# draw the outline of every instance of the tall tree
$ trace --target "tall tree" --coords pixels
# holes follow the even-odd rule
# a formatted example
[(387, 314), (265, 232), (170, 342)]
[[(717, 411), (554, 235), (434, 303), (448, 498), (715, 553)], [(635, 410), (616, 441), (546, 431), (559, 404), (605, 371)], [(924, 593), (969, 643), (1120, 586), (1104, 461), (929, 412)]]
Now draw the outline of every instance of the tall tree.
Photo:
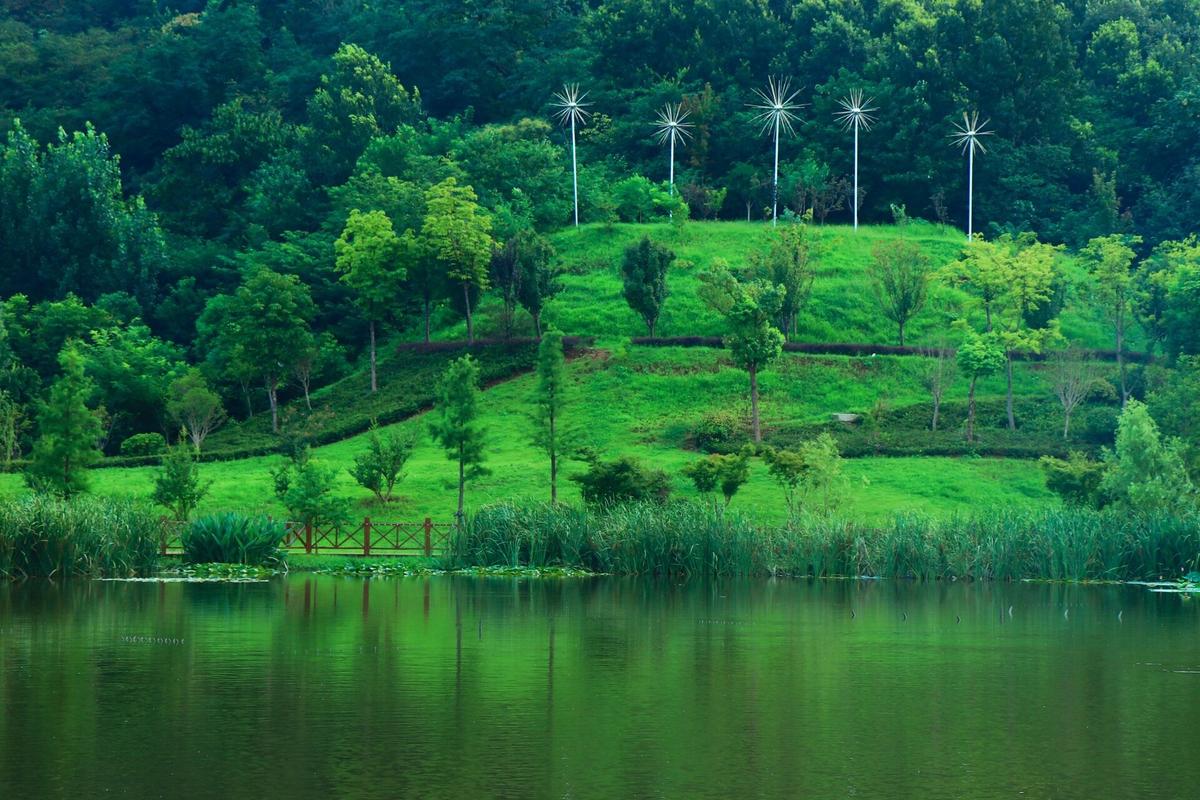
[(1135, 296), (1132, 268), (1136, 255), (1132, 247), (1141, 243), (1141, 237), (1113, 234), (1094, 238), (1088, 242), (1081, 252), (1089, 267), (1095, 286), (1096, 301), (1108, 318), (1113, 328), (1121, 391), (1122, 405), (1126, 404), (1130, 397), (1124, 353), (1128, 325), (1131, 318)]
[(457, 463), (458, 497), (456, 517), (460, 524), (463, 520), (466, 484), (468, 480), (487, 474), (488, 470), (483, 467), (485, 433), (479, 422), (479, 367), (469, 354), (452, 362), (436, 388), (434, 418), (430, 425), (431, 434), (444, 449), (446, 458)]
[(426, 191), (427, 212), (422, 229), (422, 237), (429, 252), (442, 266), (448, 279), (461, 287), (469, 342), (473, 343), (474, 337), (471, 297), (473, 291), (482, 292), (488, 288), (488, 268), (494, 245), (491, 235), (491, 220), (476, 202), (476, 196), (471, 186), (459, 186), (455, 178), (449, 178)]
[(872, 261), (868, 266), (868, 274), (874, 294), (884, 316), (898, 325), (898, 342), (902, 347), (905, 343), (905, 329), (909, 321), (920, 312), (926, 302), (930, 268), (930, 260), (918, 243), (902, 240), (876, 243), (872, 252)]
[(566, 373), (563, 334), (552, 326), (544, 334), (539, 345), (537, 361), (537, 380), (534, 398), (534, 444), (543, 450), (549, 459), (551, 503), (557, 503), (557, 485), (558, 469), (564, 438), (563, 412), (566, 401)]
[(979, 378), (993, 374), (1003, 368), (1006, 361), (1005, 351), (994, 333), (979, 334), (973, 331), (959, 347), (957, 353), (957, 363), (960, 370), (969, 378), (968, 411), (966, 438), (969, 443), (975, 441), (976, 415), (976, 386)]
[(777, 325), (789, 339), (796, 334), (799, 315), (809, 301), (815, 279), (815, 261), (816, 249), (812, 241), (806, 222), (799, 222), (772, 229), (770, 245), (765, 253), (757, 253), (752, 256), (754, 276), (773, 285), (782, 286), (784, 290)]
[[(1007, 423), (1010, 430), (1015, 430), (1013, 359), (1016, 352), (1041, 352), (1048, 341), (1058, 335), (1057, 321), (1040, 311), (1052, 301), (1057, 276), (1056, 263), (1059, 248), (1027, 239), (1021, 240), (1004, 239), (1001, 245), (1010, 248), (1001, 260), (1008, 278), (1008, 286), (1004, 299), (1004, 312), (1000, 316), (1000, 338), (1005, 347), (1006, 361), (1006, 407)], [(1040, 316), (1040, 327), (1032, 327), (1027, 322)]]
[(652, 241), (647, 235), (638, 242), (625, 250), (621, 266), (624, 296), (631, 309), (638, 313), (646, 324), (650, 336), (654, 336), (657, 323), (664, 303), (669, 294), (667, 279), (669, 268), (676, 258), (673, 251)]
[(741, 282), (724, 267), (701, 274), (701, 296), (708, 306), (722, 315), (731, 329), (724, 339), (736, 364), (748, 372), (750, 383), (752, 429), (755, 444), (761, 442), (758, 375), (761, 370), (781, 355), (784, 338), (780, 330), (774, 326), (785, 292), (784, 287), (759, 280)]
[(378, 390), (377, 370), (376, 325), (395, 314), (397, 307), (397, 297), (407, 276), (404, 266), (399, 262), (402, 246), (387, 215), (381, 211), (361, 212), (353, 209), (341, 234), (335, 244), (336, 268), (341, 274), (341, 279), (354, 290), (357, 303), (368, 317), (369, 337), (370, 386), (372, 394)]
[(74, 347), (68, 345), (60, 355), (61, 375), (51, 389), (48, 400), (40, 405), (37, 416), (38, 436), (34, 444), (28, 469), (25, 475), (27, 483), (33, 488), (67, 497), (86, 491), (89, 483), (87, 470), (102, 456), (98, 444), (102, 431), (101, 419), (87, 405), (87, 399), (92, 390), (91, 382), (85, 377), (82, 357)]
[(542, 336), (542, 313), (547, 302), (561, 291), (562, 287), (558, 280), (558, 272), (552, 264), (555, 254), (554, 247), (545, 236), (532, 232), (522, 237), (518, 244), (518, 263), (521, 276), (517, 297), (518, 301), (533, 318), (536, 336)]
[(167, 413), (174, 423), (181, 426), (197, 452), (201, 449), (205, 438), (225, 421), (226, 415), (220, 396), (211, 390), (200, 369), (193, 368), (171, 383), (168, 389), (166, 404)]

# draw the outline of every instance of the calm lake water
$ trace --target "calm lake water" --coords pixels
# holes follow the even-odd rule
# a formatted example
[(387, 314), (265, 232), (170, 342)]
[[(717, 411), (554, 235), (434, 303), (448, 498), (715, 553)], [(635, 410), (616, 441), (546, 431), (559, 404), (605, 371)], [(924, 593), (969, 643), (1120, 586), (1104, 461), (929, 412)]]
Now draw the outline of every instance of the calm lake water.
[(548, 581), (443, 578), (378, 580), (295, 576), (253, 585), (73, 581), (0, 586), (0, 798), (414, 798), (1200, 797), (1200, 602), (1129, 587), (765, 581), (679, 585), (615, 579)]

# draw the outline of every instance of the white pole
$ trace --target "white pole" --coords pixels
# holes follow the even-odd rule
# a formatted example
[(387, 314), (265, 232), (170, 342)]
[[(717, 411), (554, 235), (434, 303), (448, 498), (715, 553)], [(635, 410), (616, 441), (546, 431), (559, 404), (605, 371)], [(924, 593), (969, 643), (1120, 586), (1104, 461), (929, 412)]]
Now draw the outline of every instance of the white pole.
[(772, 223), (774, 227), (777, 223), (778, 187), (779, 142), (779, 120), (777, 116), (775, 121), (774, 130), (774, 165), (773, 188), (773, 216)]
[(858, 188), (858, 164), (859, 142), (859, 127), (856, 119), (854, 127), (854, 186), (853, 190), (854, 222), (854, 230), (857, 231), (858, 227), (859, 193)]
[(575, 119), (572, 115), (571, 123), (572, 157), (574, 197), (574, 218), (575, 226), (578, 227), (579, 223), (578, 186), (576, 148), (576, 142)]
[(675, 138), (673, 134), (670, 138), (670, 154), (669, 177), (670, 193), (673, 197), (674, 165)]
[(973, 164), (974, 146), (969, 146), (969, 188), (968, 192), (969, 196), (968, 205), (968, 239), (972, 238), (973, 232)]

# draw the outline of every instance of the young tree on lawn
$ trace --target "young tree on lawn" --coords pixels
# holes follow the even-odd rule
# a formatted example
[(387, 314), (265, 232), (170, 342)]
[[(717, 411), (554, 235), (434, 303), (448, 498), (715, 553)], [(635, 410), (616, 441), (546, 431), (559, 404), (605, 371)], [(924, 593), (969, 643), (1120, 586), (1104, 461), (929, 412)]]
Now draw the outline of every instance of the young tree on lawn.
[(947, 344), (943, 343), (938, 346), (924, 350), (923, 354), (926, 358), (926, 370), (924, 378), (925, 384), (931, 396), (932, 408), (931, 431), (936, 432), (938, 428), (941, 405), (947, 389), (954, 382), (956, 364), (954, 358), (954, 352)]
[(475, 192), (470, 186), (458, 186), (456, 178), (449, 178), (426, 191), (426, 212), (421, 235), (427, 251), (442, 267), (448, 279), (461, 288), (469, 342), (474, 342), (474, 332), (471, 299), (472, 290), (482, 292), (488, 288), (488, 268), (495, 244), (491, 235), (492, 224), (489, 217), (478, 204)]
[(170, 384), (167, 400), (167, 413), (173, 422), (181, 426), (197, 452), (201, 449), (203, 443), (207, 436), (225, 421), (226, 415), (220, 396), (210, 389), (200, 370), (193, 368)]
[(379, 503), (387, 503), (391, 501), (395, 485), (405, 477), (403, 470), (412, 453), (414, 445), (413, 439), (395, 433), (381, 434), (376, 423), (373, 421), (367, 437), (367, 449), (355, 456), (354, 466), (348, 471), (359, 485), (371, 491)]
[(1047, 342), (1058, 336), (1058, 321), (1050, 318), (1040, 327), (1033, 328), (1027, 323), (1050, 303), (1054, 295), (1057, 274), (1056, 261), (1061, 248), (1030, 240), (1014, 240), (1003, 236), (1000, 245), (1011, 247), (1005, 259), (1008, 284), (1001, 313), (997, 317), (1000, 327), (1000, 338), (1005, 348), (1006, 362), (1006, 410), (1008, 429), (1016, 430), (1014, 406), (1013, 357), (1016, 352), (1040, 353)]
[(747, 455), (741, 453), (724, 455), (713, 454), (689, 463), (681, 471), (683, 475), (691, 480), (699, 493), (706, 497), (719, 489), (724, 499), (724, 506), (728, 506), (738, 491), (749, 480), (749, 463)]
[(801, 222), (772, 229), (770, 246), (765, 253), (752, 254), (753, 277), (784, 288), (776, 325), (790, 340), (796, 333), (799, 315), (810, 299), (815, 276), (815, 248), (810, 238), (807, 224)]
[(438, 261), (429, 251), (424, 239), (414, 235), (412, 231), (407, 231), (400, 238), (401, 261), (406, 265), (407, 279), (403, 288), (404, 295), (419, 305), (423, 322), (424, 342), (430, 342), (432, 312), (434, 307), (445, 300), (448, 287), (445, 273)]
[(553, 246), (544, 236), (531, 231), (521, 237), (518, 243), (518, 264), (520, 275), (517, 297), (519, 303), (532, 316), (537, 336), (542, 336), (541, 316), (546, 303), (563, 289), (557, 279), (559, 274), (552, 264), (555, 254)]
[(1114, 450), (1104, 453), (1107, 468), (1101, 483), (1101, 492), (1127, 508), (1141, 512), (1159, 510), (1183, 514), (1196, 510), (1197, 500), (1196, 488), (1188, 476), (1183, 455), (1184, 447), (1181, 441), (1172, 437), (1163, 437), (1145, 405), (1132, 399), (1126, 405), (1119, 418)]
[(959, 287), (977, 300), (984, 310), (986, 321), (985, 332), (992, 332), (994, 314), (1009, 288), (1010, 268), (1009, 246), (996, 242), (989, 242), (979, 238), (973, 238), (967, 243), (964, 254), (956, 261), (949, 264), (938, 272), (942, 279), (950, 285)]
[(566, 402), (566, 368), (562, 333), (551, 326), (543, 336), (539, 345), (537, 363), (537, 380), (534, 399), (535, 409), (533, 416), (534, 428), (534, 444), (545, 452), (549, 459), (551, 504), (557, 503), (557, 483), (559, 460), (563, 448), (564, 436), (563, 412)]
[(463, 518), (466, 481), (489, 473), (483, 466), (484, 431), (479, 424), (478, 395), (479, 367), (468, 354), (452, 362), (436, 388), (434, 417), (430, 427), (433, 438), (444, 448), (447, 459), (458, 463), (458, 500), (456, 516), (461, 525)]
[(349, 503), (335, 493), (335, 482), (338, 471), (311, 457), (311, 452), (306, 446), (295, 453), (293, 458), (271, 473), (276, 494), (287, 510), (289, 520), (309, 526), (330, 525), (342, 525), (349, 517)]
[(1093, 238), (1080, 252), (1088, 264), (1095, 285), (1096, 301), (1101, 306), (1113, 327), (1122, 401), (1122, 406), (1129, 401), (1129, 393), (1124, 356), (1125, 341), (1128, 323), (1132, 314), (1135, 295), (1132, 267), (1136, 255), (1131, 245), (1141, 244), (1141, 237), (1115, 234)]
[(898, 326), (898, 342), (903, 347), (905, 343), (905, 330), (907, 323), (921, 311), (926, 301), (930, 270), (930, 262), (920, 245), (903, 239), (877, 243), (872, 250), (873, 260), (868, 266), (868, 274), (874, 294), (880, 306), (882, 314)]
[(756, 444), (761, 442), (758, 375), (761, 370), (781, 355), (784, 336), (773, 323), (779, 312), (785, 291), (783, 287), (759, 280), (740, 281), (720, 265), (713, 271), (702, 274), (700, 295), (707, 305), (722, 315), (731, 329), (725, 340), (735, 363), (749, 373), (753, 438)]
[(975, 441), (976, 399), (976, 385), (978, 379), (994, 373), (1003, 368), (1006, 362), (1005, 351), (994, 333), (980, 334), (971, 331), (968, 337), (959, 347), (957, 353), (957, 363), (960, 370), (969, 378), (968, 413), (966, 436), (968, 442)]
[(1078, 350), (1068, 350), (1054, 353), (1050, 358), (1048, 375), (1052, 388), (1064, 411), (1063, 439), (1068, 440), (1072, 413), (1082, 404), (1100, 379), (1099, 371), (1093, 359), (1085, 352)]
[(212, 482), (202, 483), (194, 448), (185, 443), (186, 432), (181, 431), (179, 443), (169, 448), (163, 457), (161, 469), (155, 477), (155, 484), (152, 496), (153, 502), (167, 509), (174, 521), (187, 521), (209, 489)]
[(652, 241), (648, 236), (643, 236), (638, 243), (627, 248), (624, 254), (621, 269), (625, 298), (631, 309), (640, 315), (647, 326), (650, 336), (654, 336), (656, 325), (664, 303), (669, 294), (667, 283), (668, 269), (675, 259), (673, 251)]
[(34, 444), (25, 478), (31, 488), (67, 497), (86, 491), (88, 486), (87, 469), (102, 456), (97, 444), (101, 434), (101, 420), (85, 403), (93, 388), (91, 381), (85, 377), (82, 356), (69, 343), (58, 356), (62, 373), (51, 389), (48, 401), (40, 404), (37, 416), (38, 436)]
[(369, 319), (370, 392), (378, 391), (376, 351), (377, 324), (395, 315), (398, 297), (407, 275), (404, 266), (400, 261), (401, 243), (388, 216), (382, 211), (361, 212), (356, 209), (352, 211), (340, 236), (335, 242), (336, 268), (341, 275), (340, 279), (352, 289), (357, 303)]

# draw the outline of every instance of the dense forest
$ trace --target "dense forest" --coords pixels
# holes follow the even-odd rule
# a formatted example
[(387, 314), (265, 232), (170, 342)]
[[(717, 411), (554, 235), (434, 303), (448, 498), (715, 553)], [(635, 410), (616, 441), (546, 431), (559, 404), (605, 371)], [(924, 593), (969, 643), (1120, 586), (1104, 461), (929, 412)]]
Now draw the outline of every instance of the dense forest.
[[(171, 425), (167, 406), (212, 383), (232, 412), (239, 403), (276, 405), (276, 390), (306, 391), (373, 347), (379, 326), (419, 333), (437, 305), (469, 314), (482, 289), (521, 269), (536, 272), (535, 290), (552, 255), (544, 234), (571, 221), (571, 139), (554, 121), (553, 93), (566, 83), (579, 83), (592, 112), (578, 139), (580, 213), (584, 222), (645, 221), (684, 211), (693, 219), (762, 219), (771, 213), (771, 152), (749, 106), (769, 75), (790, 76), (804, 104), (794, 135), (781, 139), (780, 205), (817, 223), (849, 221), (850, 140), (834, 118), (839, 98), (861, 89), (878, 108), (875, 127), (862, 135), (862, 217), (866, 223), (918, 218), (962, 225), (968, 174), (950, 135), (964, 111), (979, 110), (994, 131), (975, 169), (975, 221), (988, 238), (1029, 233), (1073, 248), (1116, 233), (1148, 261), (1162, 242), (1187, 240), (1200, 209), (1199, 5), (1188, 0), (987, 0), (856, 2), (739, 0), (566, 2), (551, 0), (362, 2), (354, 0), (82, 0), (5, 0), (0, 6), (0, 297), (4, 297), (4, 403), (26, 409), (62, 369), (60, 350), (69, 341), (106, 410), (108, 452), (130, 435)], [(678, 202), (663, 185), (669, 165), (650, 127), (663, 103), (682, 103), (694, 128), (675, 169)], [(477, 238), (465, 254), (456, 249), (464, 230)]]

